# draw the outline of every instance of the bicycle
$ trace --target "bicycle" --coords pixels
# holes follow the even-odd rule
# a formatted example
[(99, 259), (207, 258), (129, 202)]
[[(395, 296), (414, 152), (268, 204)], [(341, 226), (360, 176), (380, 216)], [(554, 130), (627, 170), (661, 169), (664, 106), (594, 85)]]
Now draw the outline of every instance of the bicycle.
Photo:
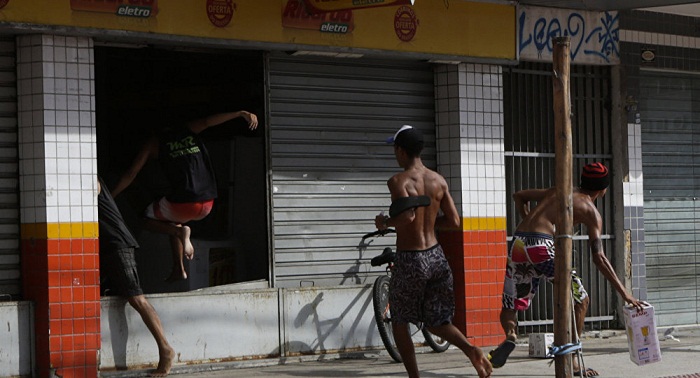
[[(378, 277), (375, 281), (373, 287), (373, 302), (374, 316), (381, 339), (388, 353), (395, 362), (402, 362), (402, 359), (397, 349), (392, 330), (389, 297), (389, 290), (392, 270), (397, 252), (393, 252), (391, 247), (386, 247), (381, 254), (371, 259), (371, 266), (381, 266), (386, 264), (386, 274)], [(440, 353), (446, 351), (450, 346), (449, 342), (432, 334), (420, 324), (415, 327), (410, 324), (412, 336), (420, 329), (426, 342), (433, 351)], [(361, 238), (364, 245), (366, 239), (385, 235), (389, 233), (395, 233), (394, 229), (387, 229), (385, 230), (380, 230), (366, 234)]]

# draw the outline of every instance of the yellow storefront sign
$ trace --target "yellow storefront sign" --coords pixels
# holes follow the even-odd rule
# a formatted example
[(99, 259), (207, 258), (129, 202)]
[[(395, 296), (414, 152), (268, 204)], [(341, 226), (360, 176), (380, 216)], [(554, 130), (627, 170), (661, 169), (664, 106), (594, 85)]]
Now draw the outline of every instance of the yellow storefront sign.
[(516, 59), (515, 7), (511, 5), (468, 1), (416, 1), (414, 5), (398, 4), (406, 1), (386, 1), (389, 5), (351, 9), (341, 9), (340, 5), (354, 3), (367, 5), (369, 0), (326, 1), (337, 3), (337, 10), (322, 12), (309, 12), (304, 0), (0, 0), (0, 22), (11, 28), (13, 24), (25, 28), (29, 24), (126, 31), (166, 35), (281, 44), (302, 50), (306, 46), (326, 46), (346, 48), (511, 60)]
[(344, 10), (354, 10), (363, 8), (387, 6), (406, 5), (413, 5), (414, 0), (304, 0), (305, 5), (308, 10), (314, 13), (323, 12), (328, 12)]

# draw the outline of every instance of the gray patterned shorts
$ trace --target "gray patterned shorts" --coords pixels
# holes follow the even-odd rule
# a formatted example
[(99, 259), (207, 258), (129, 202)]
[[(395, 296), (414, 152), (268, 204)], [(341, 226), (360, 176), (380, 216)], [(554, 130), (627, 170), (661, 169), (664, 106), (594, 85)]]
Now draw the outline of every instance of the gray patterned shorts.
[(142, 295), (143, 293), (138, 275), (135, 257), (135, 248), (124, 248), (115, 250), (111, 249), (100, 251), (100, 272), (104, 279), (104, 286), (103, 290), (107, 288), (107, 295), (118, 295), (126, 297), (132, 297)]
[(423, 251), (398, 251), (390, 283), (390, 305), (392, 321), (399, 323), (422, 323), (426, 326), (431, 327), (448, 324), (452, 322), (455, 309), (455, 304), (453, 288), (453, 279), (451, 271), (440, 244)]

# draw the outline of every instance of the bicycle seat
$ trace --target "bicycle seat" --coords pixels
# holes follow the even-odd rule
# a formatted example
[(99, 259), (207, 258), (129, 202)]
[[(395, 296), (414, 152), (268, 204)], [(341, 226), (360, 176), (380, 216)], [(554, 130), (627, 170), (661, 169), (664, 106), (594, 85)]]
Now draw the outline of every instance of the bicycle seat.
[(378, 255), (371, 259), (371, 266), (379, 266), (392, 262), (396, 261), (395, 260), (396, 253), (392, 251), (391, 247), (386, 247), (382, 253), (382, 254)]
[(395, 199), (390, 206), (390, 217), (394, 217), (409, 209), (418, 207), (427, 206), (431, 205), (431, 201), (430, 197), (424, 195), (422, 196), (415, 196), (403, 197)]

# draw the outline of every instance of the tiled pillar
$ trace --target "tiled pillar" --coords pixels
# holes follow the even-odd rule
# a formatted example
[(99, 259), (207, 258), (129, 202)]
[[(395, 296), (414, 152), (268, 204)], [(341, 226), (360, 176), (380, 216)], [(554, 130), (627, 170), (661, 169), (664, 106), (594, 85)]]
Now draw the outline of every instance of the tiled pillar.
[(495, 346), (504, 338), (499, 319), (504, 271), (507, 259), (504, 148), (503, 139), (503, 110), (501, 66), (465, 63), (457, 65), (443, 65), (436, 68), (436, 94), (438, 170), (447, 179), (458, 210), (462, 213), (462, 228), (458, 230), (440, 230), (440, 240), (452, 267), (455, 278), (455, 293), (457, 300), (455, 323), (477, 346)]
[(647, 287), (646, 282), (646, 271), (644, 240), (644, 201), (643, 190), (641, 125), (638, 112), (634, 117), (633, 123), (628, 123), (628, 145), (629, 177), (628, 181), (623, 183), (625, 244), (629, 251), (631, 258), (631, 269), (632, 287), (632, 294), (641, 300), (646, 300)]
[(18, 36), (18, 102), (22, 268), (24, 297), (35, 302), (35, 363), (38, 377), (48, 377), (53, 372), (62, 377), (97, 377), (97, 355), (100, 348), (99, 263), (97, 237), (96, 170), (93, 56), (92, 39), (44, 35)]

